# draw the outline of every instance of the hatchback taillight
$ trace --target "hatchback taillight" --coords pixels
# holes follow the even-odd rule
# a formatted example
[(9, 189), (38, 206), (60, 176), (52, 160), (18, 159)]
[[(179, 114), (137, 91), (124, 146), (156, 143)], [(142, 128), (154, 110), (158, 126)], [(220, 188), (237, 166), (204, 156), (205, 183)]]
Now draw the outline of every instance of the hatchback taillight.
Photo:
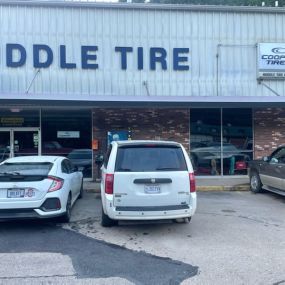
[(58, 190), (62, 188), (64, 181), (63, 179), (55, 176), (48, 176), (48, 179), (52, 180), (52, 183), (48, 191), (49, 192), (53, 192)]
[(113, 194), (114, 177), (114, 174), (106, 174), (105, 177), (105, 193), (108, 194)]
[(194, 173), (189, 173), (190, 187), (190, 193), (196, 192), (196, 183)]

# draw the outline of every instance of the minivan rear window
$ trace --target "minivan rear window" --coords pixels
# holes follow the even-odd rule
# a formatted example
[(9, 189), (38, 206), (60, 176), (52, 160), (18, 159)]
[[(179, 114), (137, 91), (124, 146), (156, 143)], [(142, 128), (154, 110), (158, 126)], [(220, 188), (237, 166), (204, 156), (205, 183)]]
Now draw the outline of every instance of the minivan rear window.
[(154, 145), (152, 146), (127, 146), (119, 147), (118, 150), (116, 162), (115, 171), (120, 172), (135, 172), (158, 171), (186, 171), (187, 167), (183, 152), (181, 148), (177, 146), (168, 146)]

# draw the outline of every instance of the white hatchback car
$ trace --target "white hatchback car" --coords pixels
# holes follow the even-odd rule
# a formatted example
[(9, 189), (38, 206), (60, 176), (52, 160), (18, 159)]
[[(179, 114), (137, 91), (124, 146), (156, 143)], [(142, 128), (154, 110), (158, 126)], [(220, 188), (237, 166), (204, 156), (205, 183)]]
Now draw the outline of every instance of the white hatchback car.
[(111, 143), (106, 155), (104, 163), (102, 167), (101, 195), (102, 199), (102, 215), (101, 222), (102, 226), (111, 226), (116, 224), (118, 220), (155, 220), (166, 219), (181, 220), (188, 223), (196, 211), (196, 197), (195, 180), (191, 163), (189, 158), (185, 150), (181, 144), (175, 142), (161, 141), (117, 141)]
[(76, 200), (82, 196), (83, 188), (83, 177), (82, 173), (77, 171), (76, 167), (73, 167), (70, 161), (64, 157), (52, 156), (23, 156), (8, 159), (0, 164), (0, 219), (37, 218), (45, 218), (60, 217), (61, 221), (68, 222), (70, 218), (72, 206)]

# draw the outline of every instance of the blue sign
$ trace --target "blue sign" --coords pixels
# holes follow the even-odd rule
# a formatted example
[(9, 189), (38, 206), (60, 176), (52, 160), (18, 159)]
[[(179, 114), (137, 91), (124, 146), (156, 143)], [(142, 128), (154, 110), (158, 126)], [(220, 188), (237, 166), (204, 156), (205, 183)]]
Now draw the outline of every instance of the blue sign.
[(108, 134), (108, 146), (112, 141), (116, 141), (129, 140), (131, 139), (131, 131), (122, 130), (120, 131), (108, 131), (107, 136)]

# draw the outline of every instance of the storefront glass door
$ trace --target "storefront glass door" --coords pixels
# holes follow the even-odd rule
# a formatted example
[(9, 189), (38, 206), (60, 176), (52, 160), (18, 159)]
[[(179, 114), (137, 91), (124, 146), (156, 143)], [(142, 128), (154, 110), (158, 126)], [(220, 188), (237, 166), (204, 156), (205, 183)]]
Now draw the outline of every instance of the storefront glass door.
[(10, 130), (0, 130), (0, 162), (1, 162), (10, 157), (11, 157), (11, 147), (10, 149), (11, 142), (11, 138), (10, 134), (11, 134)]
[(13, 129), (0, 129), (0, 162), (10, 157), (19, 156), (36, 155), (40, 155), (40, 133), (39, 129), (35, 128), (17, 128)]

